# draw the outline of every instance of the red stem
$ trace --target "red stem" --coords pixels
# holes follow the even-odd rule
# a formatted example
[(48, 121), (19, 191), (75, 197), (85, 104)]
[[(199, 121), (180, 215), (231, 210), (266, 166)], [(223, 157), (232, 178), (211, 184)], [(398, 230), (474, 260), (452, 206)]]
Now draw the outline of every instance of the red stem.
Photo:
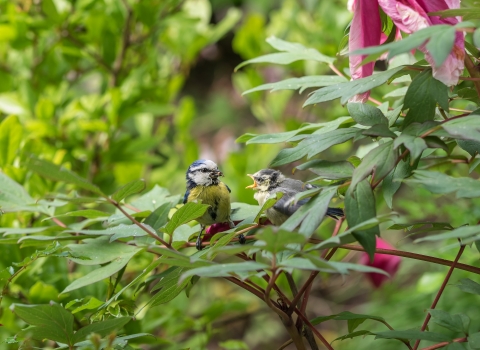
[[(436, 306), (454, 270), (456, 265), (462, 254), (465, 248), (465, 245), (462, 245), (455, 259), (447, 273), (447, 274), (434, 300), (430, 308), (430, 309), (434, 309)], [(422, 326), (421, 329), (422, 333), (426, 328), (431, 317), (431, 313), (428, 313)], [(421, 340), (419, 338), (415, 343), (413, 350), (417, 350)]]
[(441, 348), (446, 346), (452, 343), (453, 342), (459, 343), (462, 342), (467, 342), (468, 340), (467, 336), (462, 338), (457, 338), (455, 339), (451, 342), (443, 342), (427, 347), (420, 349), (423, 350), (433, 350)]

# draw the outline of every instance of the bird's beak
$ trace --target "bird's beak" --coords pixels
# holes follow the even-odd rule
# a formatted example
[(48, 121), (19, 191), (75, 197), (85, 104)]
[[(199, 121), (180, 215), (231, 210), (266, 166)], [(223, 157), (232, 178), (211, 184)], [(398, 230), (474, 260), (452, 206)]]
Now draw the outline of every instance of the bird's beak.
[(257, 183), (254, 178), (253, 175), (249, 174), (246, 175), (249, 176), (254, 182), (253, 184), (246, 187), (246, 189), (253, 189), (257, 187)]
[(210, 175), (211, 178), (217, 178), (221, 176), (224, 176), (222, 172), (220, 171), (213, 171)]

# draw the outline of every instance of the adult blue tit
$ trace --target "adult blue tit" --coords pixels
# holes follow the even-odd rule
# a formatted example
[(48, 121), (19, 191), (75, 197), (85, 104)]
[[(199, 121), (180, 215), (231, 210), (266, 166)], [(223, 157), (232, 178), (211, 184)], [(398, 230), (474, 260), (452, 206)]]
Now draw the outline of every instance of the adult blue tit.
[[(196, 243), (196, 249), (202, 250), (202, 234), (206, 226), (216, 223), (221, 223), (228, 222), (231, 229), (234, 225), (230, 217), (231, 210), (230, 197), (230, 188), (218, 179), (224, 174), (218, 168), (217, 164), (210, 160), (197, 160), (190, 165), (186, 173), (186, 191), (183, 202), (184, 204), (188, 202), (200, 201), (204, 204), (210, 205), (202, 217), (197, 219), (201, 227)], [(241, 243), (245, 242), (243, 236), (240, 236), (239, 239)]]
[[(276, 202), (274, 206), (266, 210), (266, 216), (273, 224), (278, 226), (282, 224), (297, 210), (304, 204), (309, 201), (310, 197), (294, 203), (295, 197), (297, 193), (316, 188), (316, 186), (297, 180), (285, 177), (280, 171), (269, 169), (263, 169), (253, 174), (248, 174), (254, 182), (252, 185), (245, 187), (255, 190), (254, 197), (262, 207), (269, 196), (279, 192), (283, 192), (282, 198)], [(337, 220), (339, 217), (343, 217), (345, 212), (340, 208), (328, 208), (325, 214)]]

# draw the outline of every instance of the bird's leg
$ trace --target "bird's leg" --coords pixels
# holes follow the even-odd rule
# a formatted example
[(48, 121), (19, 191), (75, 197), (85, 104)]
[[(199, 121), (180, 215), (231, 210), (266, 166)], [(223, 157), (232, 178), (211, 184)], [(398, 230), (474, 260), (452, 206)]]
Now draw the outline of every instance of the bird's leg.
[[(239, 234), (241, 235), (238, 235), (239, 243), (241, 244), (245, 244), (246, 240), (244, 235), (243, 234)], [(230, 228), (234, 228), (235, 227), (234, 223), (230, 220), (229, 221), (229, 226)]]
[(196, 249), (200, 251), (203, 247), (202, 246), (202, 234), (205, 228), (205, 226), (203, 225), (201, 225), (201, 229), (198, 235), (196, 242)]

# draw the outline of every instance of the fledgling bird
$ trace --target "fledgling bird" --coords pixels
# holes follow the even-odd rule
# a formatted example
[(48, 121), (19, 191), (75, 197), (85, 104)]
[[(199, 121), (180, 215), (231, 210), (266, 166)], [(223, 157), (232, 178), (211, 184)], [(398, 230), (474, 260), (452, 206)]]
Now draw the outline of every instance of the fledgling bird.
[[(316, 186), (298, 180), (287, 178), (279, 171), (271, 169), (263, 169), (253, 174), (248, 174), (254, 182), (252, 185), (245, 187), (255, 190), (254, 198), (258, 201), (259, 205), (263, 206), (268, 197), (278, 192), (283, 192), (282, 198), (277, 201), (274, 206), (266, 210), (266, 216), (274, 225), (279, 226), (281, 225), (304, 204), (309, 201), (310, 197), (294, 203), (295, 197), (297, 193), (316, 188)], [(325, 214), (337, 220), (339, 217), (343, 217), (345, 212), (340, 208), (328, 208)]]
[[(230, 188), (218, 179), (224, 174), (218, 168), (217, 164), (210, 160), (197, 160), (190, 165), (186, 173), (186, 194), (185, 192), (183, 203), (191, 202), (201, 200), (202, 203), (210, 206), (201, 218), (196, 219), (202, 225), (196, 243), (197, 250), (202, 250), (202, 234), (206, 226), (216, 223), (222, 223), (227, 222), (232, 229), (234, 225), (230, 217), (231, 210), (230, 197)], [(244, 243), (243, 235), (238, 237), (241, 243)]]

